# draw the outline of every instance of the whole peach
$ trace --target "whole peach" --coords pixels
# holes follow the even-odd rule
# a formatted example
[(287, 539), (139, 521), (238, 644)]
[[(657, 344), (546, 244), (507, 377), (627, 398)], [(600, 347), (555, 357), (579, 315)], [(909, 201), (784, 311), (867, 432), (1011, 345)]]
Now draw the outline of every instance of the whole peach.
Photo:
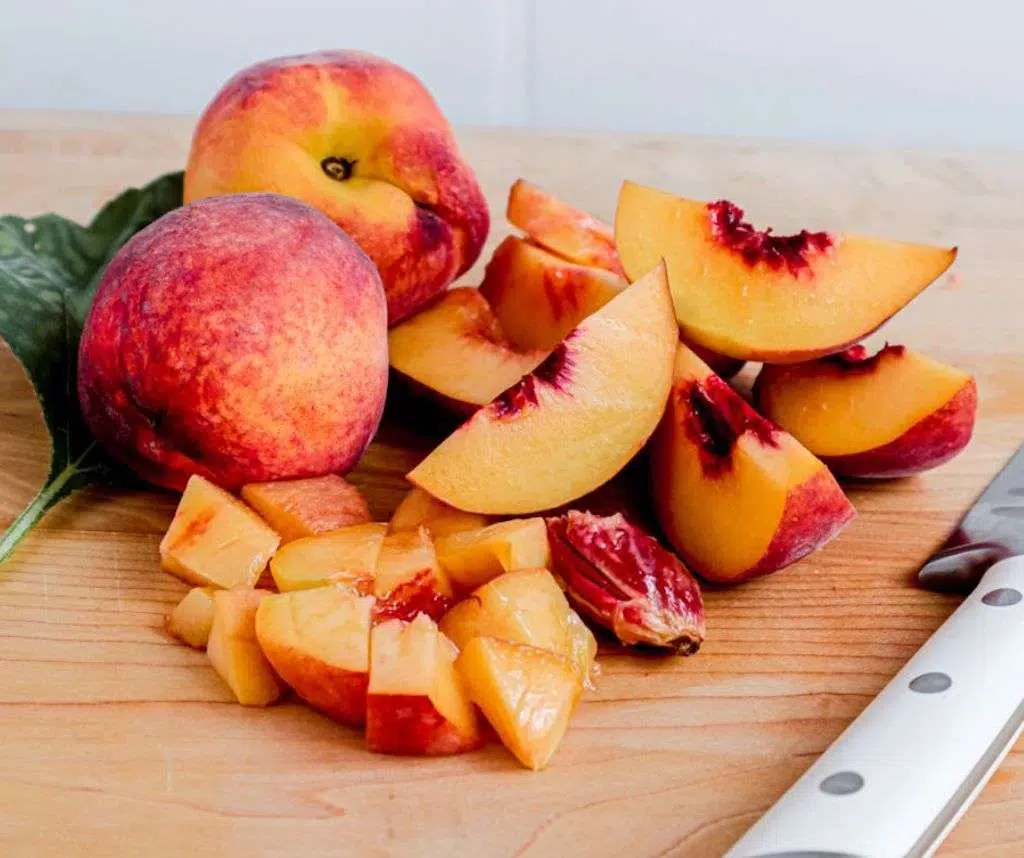
[(171, 212), (130, 239), (106, 268), (85, 324), (79, 351), (78, 390), (84, 417), (99, 442), (148, 481), (180, 490), (191, 474), (199, 474), (226, 488), (236, 488), (245, 483), (344, 472), (355, 464), (376, 431), (385, 401), (388, 368), (385, 294), (375, 267), (359, 247), (323, 214), (297, 201), (273, 194), (248, 194), (208, 199)]
[(391, 324), (413, 314), (476, 261), (487, 234), (489, 218), (486, 202), (472, 172), (460, 154), (449, 124), (425, 87), (410, 72), (380, 57), (352, 51), (330, 51), (267, 61), (241, 71), (228, 81), (205, 111), (195, 131), (185, 178), (185, 201), (226, 193), (268, 191), (294, 196), (323, 211), (355, 239), (377, 265), (385, 287)]

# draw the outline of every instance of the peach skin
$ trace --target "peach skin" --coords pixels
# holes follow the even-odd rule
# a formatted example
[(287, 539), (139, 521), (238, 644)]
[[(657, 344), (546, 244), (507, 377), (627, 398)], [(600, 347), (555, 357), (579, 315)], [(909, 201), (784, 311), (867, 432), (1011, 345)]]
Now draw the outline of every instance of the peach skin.
[(627, 274), (635, 278), (661, 259), (666, 261), (675, 308), (684, 339), (737, 359), (791, 364), (840, 351), (879, 327), (945, 271), (955, 261), (956, 249), (805, 230), (790, 236), (775, 235), (769, 230), (758, 230), (743, 219), (743, 210), (728, 201), (697, 202), (625, 181), (620, 192), (615, 229), (619, 252)]
[(362, 247), (378, 267), (387, 295), (389, 317), (392, 325), (413, 314), (475, 262), (490, 226), (487, 205), (472, 171), (462, 157), (449, 124), (423, 84), (408, 71), (380, 57), (354, 51), (338, 50), (274, 59), (244, 69), (226, 83), (202, 115), (194, 134), (185, 177), (185, 201), (246, 191), (270, 191), (298, 198), (323, 211)]
[(583, 322), (534, 371), (477, 412), (407, 475), (410, 481), (442, 501), (461, 510), (486, 514), (517, 515), (552, 509), (581, 496), (608, 481), (643, 447), (662, 415), (670, 388), (677, 329), (664, 270), (660, 265)]
[(786, 366), (764, 366), (755, 384), (754, 396), (761, 411), (792, 434), (839, 475), (851, 477), (893, 477), (910, 475), (933, 468), (955, 457), (970, 441), (976, 416), (977, 388), (972, 376), (898, 345), (887, 345), (873, 356), (861, 345), (813, 362)]
[(83, 414), (96, 439), (115, 457), (155, 484), (180, 491), (193, 473), (231, 491), (249, 483), (345, 472), (355, 465), (375, 433), (383, 410), (388, 377), (385, 298), (375, 267), (358, 246), (322, 214), (297, 201), (273, 194), (241, 194), (202, 200), (169, 213), (131, 238), (106, 267), (85, 324), (79, 348), (78, 389)]
[(831, 539), (854, 517), (854, 509), (826, 467), (789, 434), (758, 414), (682, 343), (676, 359), (674, 385), (665, 414), (650, 446), (650, 462), (655, 509), (667, 537), (690, 568), (711, 581), (729, 583), (776, 571), (808, 554)]

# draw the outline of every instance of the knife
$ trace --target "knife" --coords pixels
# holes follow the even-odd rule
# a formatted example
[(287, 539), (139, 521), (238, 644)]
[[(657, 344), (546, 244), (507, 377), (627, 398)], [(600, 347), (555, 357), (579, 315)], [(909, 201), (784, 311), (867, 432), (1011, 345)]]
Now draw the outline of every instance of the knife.
[(1023, 445), (976, 501), (946, 543), (918, 572), (919, 584), (934, 589), (971, 591), (964, 601), (865, 710), (782, 797), (728, 852), (725, 858), (920, 858), (931, 856), (962, 816), (1018, 738), (1024, 725), (1024, 449)]

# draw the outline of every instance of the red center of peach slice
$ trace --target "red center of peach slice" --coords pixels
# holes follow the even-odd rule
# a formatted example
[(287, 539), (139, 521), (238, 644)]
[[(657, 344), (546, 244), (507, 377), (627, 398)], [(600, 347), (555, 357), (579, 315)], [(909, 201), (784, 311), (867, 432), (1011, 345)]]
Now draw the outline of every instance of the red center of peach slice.
[(706, 204), (713, 237), (729, 249), (739, 254), (751, 268), (762, 262), (775, 271), (785, 267), (793, 276), (810, 267), (810, 260), (815, 254), (827, 251), (834, 243), (828, 232), (811, 232), (805, 229), (794, 235), (774, 235), (770, 227), (759, 231), (751, 224), (743, 220), (743, 209), (725, 199)]
[(676, 390), (676, 395), (681, 402), (689, 401), (689, 407), (683, 406), (684, 430), (700, 451), (702, 467), (705, 473), (711, 476), (717, 476), (729, 470), (732, 464), (731, 453), (739, 437), (749, 431), (763, 444), (774, 447), (778, 446), (776, 438), (777, 428), (736, 395), (724, 381), (713, 375), (702, 381), (695, 381)]
[(507, 417), (517, 414), (526, 408), (536, 405), (538, 401), (537, 385), (546, 385), (558, 390), (564, 390), (573, 368), (573, 362), (568, 346), (574, 334), (570, 333), (532, 373), (524, 377), (497, 397), (491, 406), (498, 417)]

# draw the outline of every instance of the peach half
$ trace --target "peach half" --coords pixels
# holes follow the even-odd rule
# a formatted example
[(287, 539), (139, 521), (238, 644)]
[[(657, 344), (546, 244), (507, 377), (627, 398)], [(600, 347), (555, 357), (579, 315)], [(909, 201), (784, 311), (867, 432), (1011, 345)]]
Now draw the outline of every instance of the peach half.
[(661, 264), (579, 325), (541, 365), (472, 416), (407, 475), (410, 481), (445, 503), (467, 511), (489, 514), (517, 515), (552, 509), (579, 497), (605, 483), (641, 449), (657, 425), (671, 387), (672, 365), (678, 335), (664, 268)]
[(666, 261), (676, 313), (685, 339), (734, 358), (791, 364), (842, 350), (879, 327), (943, 273), (955, 261), (956, 249), (807, 230), (787, 237), (756, 229), (744, 220), (741, 208), (724, 200), (704, 204), (625, 181), (620, 192), (615, 227), (618, 248), (627, 274), (635, 278), (661, 259)]
[(433, 304), (389, 332), (390, 365), (395, 371), (431, 393), (456, 413), (466, 414), (487, 403), (534, 369), (544, 360), (549, 352), (534, 349), (520, 350), (508, 340), (488, 303), (476, 288), (457, 288), (449, 291)]
[(610, 226), (592, 215), (576, 208), (534, 184), (520, 178), (511, 187), (507, 205), (506, 216), (509, 222), (526, 233), (534, 243), (573, 263), (606, 270), (624, 280), (625, 276), (616, 249), (614, 232)]
[(266, 596), (256, 612), (255, 631), (260, 647), (279, 676), (306, 702), (339, 722), (352, 726), (362, 726), (366, 717), (366, 694), (368, 682), (371, 615), (374, 603), (373, 596), (361, 596), (344, 587), (330, 585), (318, 588)]
[(490, 304), (508, 337), (520, 348), (551, 350), (586, 317), (597, 311), (629, 284), (623, 276), (604, 269), (570, 262), (522, 238), (509, 236), (498, 246), (486, 267), (480, 291)]
[(977, 387), (971, 375), (898, 345), (887, 345), (872, 356), (863, 346), (854, 346), (841, 353), (810, 362), (788, 366), (764, 366), (755, 384), (754, 395), (761, 411), (793, 435), (837, 474), (853, 477), (897, 477), (921, 472), (946, 462), (960, 452), (971, 439), (977, 408)]
[(783, 568), (827, 542), (854, 517), (854, 509), (825, 465), (787, 433), (757, 413), (688, 348), (681, 344), (676, 358), (674, 383), (667, 410), (651, 445), (651, 472), (655, 507), (665, 534), (692, 570), (715, 582), (736, 582)]
[(372, 631), (370, 679), (367, 700), (366, 742), (372, 752), (412, 755), (448, 755), (473, 750), (483, 743), (476, 713), (454, 665), (458, 650), (426, 615), (420, 614), (410, 622), (392, 619), (375, 626)]

